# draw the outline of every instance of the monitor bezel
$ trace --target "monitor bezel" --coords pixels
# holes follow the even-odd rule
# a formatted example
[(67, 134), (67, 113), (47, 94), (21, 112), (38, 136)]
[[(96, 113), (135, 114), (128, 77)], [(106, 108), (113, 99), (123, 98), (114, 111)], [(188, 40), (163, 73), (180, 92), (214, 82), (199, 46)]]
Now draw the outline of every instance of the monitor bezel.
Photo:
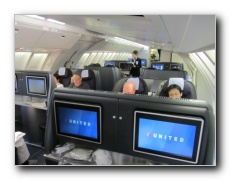
[[(125, 62), (119, 62), (119, 68), (123, 71), (130, 71), (131, 68), (129, 63)], [(128, 69), (123, 69), (121, 68), (121, 64), (126, 64), (128, 67)]]
[[(47, 87), (46, 77), (42, 76), (34, 76), (28, 75), (30, 76), (26, 75), (26, 84), (27, 94), (31, 95), (42, 96), (44, 97), (47, 96), (47, 88), (46, 85)], [(44, 80), (45, 94), (43, 93), (39, 93), (29, 92), (29, 85), (28, 81), (30, 78), (35, 79), (43, 79)]]
[[(180, 115), (176, 115), (164, 114), (156, 112), (152, 112), (136, 110), (135, 112), (134, 110), (134, 119), (133, 140), (133, 151), (140, 153), (151, 155), (178, 161), (183, 162), (194, 164), (198, 164), (200, 152), (201, 146), (202, 137), (203, 135), (204, 121), (205, 120), (200, 117), (188, 116)], [(165, 152), (160, 152), (155, 150), (151, 150), (143, 148), (138, 147), (138, 125), (140, 117), (140, 114), (142, 117), (146, 117), (150, 119), (159, 121), (176, 123), (189, 125), (193, 125), (197, 127), (196, 133), (194, 141), (194, 146), (192, 158), (190, 158), (173, 154), (172, 154)], [(165, 118), (166, 116), (168, 120), (163, 119), (161, 118)]]
[[(67, 137), (73, 139), (80, 140), (84, 141), (98, 144), (102, 144), (102, 107), (99, 105), (91, 104), (77, 103), (66, 101), (64, 101), (54, 100), (54, 110), (55, 124), (56, 134), (60, 136)], [(73, 107), (80, 106), (79, 110), (80, 109), (90, 110), (90, 107), (92, 112), (92, 108), (96, 109), (98, 119), (97, 124), (98, 138), (96, 139), (83, 136), (79, 135), (70, 134), (66, 133), (61, 133), (57, 122), (58, 120), (56, 114), (57, 116), (57, 112), (56, 109), (57, 103), (61, 104), (65, 104), (66, 107), (69, 106)], [(85, 106), (82, 108), (80, 107)]]

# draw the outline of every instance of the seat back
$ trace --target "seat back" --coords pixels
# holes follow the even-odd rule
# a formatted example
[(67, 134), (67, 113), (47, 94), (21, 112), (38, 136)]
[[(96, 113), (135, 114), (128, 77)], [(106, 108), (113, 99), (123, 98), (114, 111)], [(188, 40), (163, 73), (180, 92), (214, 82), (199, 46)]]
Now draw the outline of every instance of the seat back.
[[(149, 91), (152, 96), (155, 96), (159, 95), (158, 91), (159, 92), (160, 83), (161, 85), (163, 81), (165, 82), (166, 80), (160, 80), (156, 79), (158, 80), (152, 79), (143, 79), (146, 83), (148, 87), (148, 93)], [(161, 89), (163, 86), (162, 84)]]
[[(174, 82), (174, 83), (179, 85), (181, 88), (183, 93), (182, 98), (191, 99), (197, 99), (197, 96), (195, 88), (192, 82), (184, 80), (183, 81), (185, 82), (183, 82), (184, 87), (181, 87), (181, 83), (178, 83)], [(159, 96), (161, 96), (168, 97), (167, 90), (167, 89), (169, 85), (170, 79), (178, 79), (180, 78), (171, 78), (168, 80), (166, 81), (162, 87), (163, 88), (158, 90), (160, 90)]]
[(96, 80), (95, 75), (93, 70), (89, 69), (87, 70), (81, 70), (82, 81), (87, 83), (89, 85), (90, 89), (95, 90), (96, 88)]
[(147, 95), (148, 93), (148, 87), (146, 83), (142, 78), (137, 77), (133, 78), (126, 77), (122, 78), (121, 78), (115, 85), (113, 89), (114, 92), (123, 92), (123, 86), (125, 82), (130, 82), (128, 81), (134, 82), (136, 89), (135, 95), (136, 94), (143, 94)]
[(72, 73), (71, 69), (64, 67), (60, 67), (56, 72), (55, 74), (58, 74), (60, 77), (60, 83), (63, 84), (64, 87), (68, 87), (69, 86), (71, 82), (71, 78), (73, 73)]
[(113, 88), (116, 82), (121, 78), (121, 74), (120, 70), (116, 67), (100, 67), (86, 66), (85, 69), (90, 69), (94, 71), (96, 78), (96, 90), (111, 91), (112, 91)]

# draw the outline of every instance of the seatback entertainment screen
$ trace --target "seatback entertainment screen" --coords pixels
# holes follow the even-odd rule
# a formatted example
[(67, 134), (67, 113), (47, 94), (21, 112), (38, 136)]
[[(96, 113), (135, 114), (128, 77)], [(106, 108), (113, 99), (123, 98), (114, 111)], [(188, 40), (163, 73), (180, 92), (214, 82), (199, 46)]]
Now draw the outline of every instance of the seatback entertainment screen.
[(198, 162), (199, 154), (200, 147), (202, 138), (203, 126), (204, 123), (202, 118), (196, 117), (190, 117), (178, 115), (173, 115), (140, 111), (135, 111), (134, 116), (134, 132), (133, 145), (134, 151), (138, 152), (157, 156), (195, 164)]
[(99, 105), (95, 105), (76, 103), (61, 101), (54, 101), (55, 122), (56, 124), (56, 133), (59, 135), (68, 137), (80, 140), (92, 142), (96, 143), (101, 144), (102, 140), (101, 135), (101, 108)]
[(46, 82), (46, 77), (30, 76), (26, 76), (27, 92), (27, 94), (36, 95), (45, 96), (47, 95)]
[(152, 64), (152, 68), (155, 68), (157, 70), (164, 70), (164, 64)]

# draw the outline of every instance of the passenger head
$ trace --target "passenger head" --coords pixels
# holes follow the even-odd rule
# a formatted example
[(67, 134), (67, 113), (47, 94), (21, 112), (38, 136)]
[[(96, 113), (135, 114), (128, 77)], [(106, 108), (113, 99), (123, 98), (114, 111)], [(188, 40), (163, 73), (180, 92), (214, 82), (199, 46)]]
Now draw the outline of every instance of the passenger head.
[(176, 98), (181, 98), (183, 94), (180, 86), (176, 84), (174, 84), (170, 85), (167, 89), (168, 97), (175, 99)]
[(54, 79), (57, 85), (58, 82), (59, 84), (60, 78), (61, 77), (57, 74), (52, 75), (54, 76)]
[(97, 67), (101, 67), (101, 64), (100, 63), (96, 63)]
[(135, 50), (132, 52), (132, 56), (133, 58), (137, 58), (138, 54), (138, 52), (139, 51)]
[(72, 77), (74, 85), (77, 87), (79, 87), (81, 85), (82, 81), (81, 72), (77, 71), (73, 74), (73, 76)]
[(135, 84), (132, 82), (125, 82), (123, 88), (123, 93), (128, 94), (135, 94)]

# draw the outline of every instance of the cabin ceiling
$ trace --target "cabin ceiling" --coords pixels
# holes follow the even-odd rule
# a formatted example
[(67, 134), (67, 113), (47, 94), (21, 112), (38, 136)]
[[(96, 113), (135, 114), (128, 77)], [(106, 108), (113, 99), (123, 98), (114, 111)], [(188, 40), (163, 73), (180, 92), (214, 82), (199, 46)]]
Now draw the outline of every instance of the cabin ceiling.
[(46, 18), (50, 18), (66, 23), (65, 27), (66, 26), (73, 29), (81, 29), (85, 31), (85, 33), (94, 34), (101, 38), (109, 36), (110, 37), (117, 37), (121, 38), (142, 44), (146, 45), (152, 48), (165, 50), (175, 52), (183, 52), (181, 53), (195, 52), (213, 49), (215, 49), (216, 25), (216, 19), (215, 15), (39, 15)]
[(107, 35), (115, 37), (119, 37), (149, 46), (152, 48), (155, 48), (167, 50), (175, 52), (195, 52), (200, 50), (204, 50), (215, 49), (216, 21), (215, 15), (132, 15), (72, 15), (46, 15), (45, 18), (52, 18), (64, 22), (69, 25)]

